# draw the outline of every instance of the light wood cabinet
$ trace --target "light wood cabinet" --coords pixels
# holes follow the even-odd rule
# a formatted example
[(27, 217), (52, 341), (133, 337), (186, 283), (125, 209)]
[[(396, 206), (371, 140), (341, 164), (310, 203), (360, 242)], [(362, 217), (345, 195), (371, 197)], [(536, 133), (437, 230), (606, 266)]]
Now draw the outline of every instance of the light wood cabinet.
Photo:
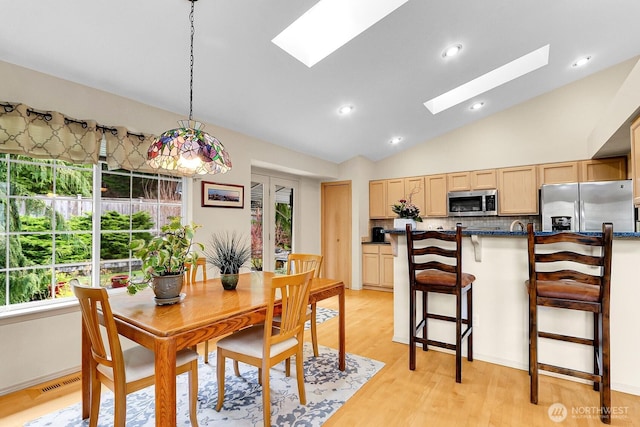
[(430, 217), (447, 217), (447, 174), (440, 174), (438, 175), (429, 175), (424, 177), (425, 181), (425, 216)]
[(391, 245), (381, 244), (368, 244), (362, 246), (362, 280), (364, 288), (379, 290), (392, 291), (393, 287), (394, 274), (393, 269), (393, 257)]
[(633, 182), (633, 186), (634, 206), (640, 206), (640, 116), (631, 124), (631, 169)]
[(572, 162), (567, 162), (544, 164), (538, 165), (538, 177), (539, 185), (567, 183), (579, 182), (579, 162), (574, 161)]
[(447, 178), (447, 187), (448, 191), (467, 191), (471, 190), (470, 172), (456, 172), (446, 174)]
[(386, 218), (393, 218), (397, 216), (392, 209), (392, 205), (396, 203), (401, 199), (405, 198), (404, 178), (400, 178), (396, 179), (391, 179), (387, 180), (387, 189), (386, 212)]
[(585, 182), (618, 180), (627, 179), (626, 162), (626, 157), (614, 157), (612, 158), (585, 160), (579, 162), (580, 168), (580, 181)]
[(470, 172), (470, 178), (471, 190), (489, 190), (496, 189), (497, 185), (496, 170), (494, 169), (474, 171)]
[(424, 177), (420, 176), (420, 177), (405, 178), (404, 183), (404, 189), (405, 193), (404, 198), (408, 200), (410, 199), (413, 204), (417, 206), (420, 212), (421, 216), (423, 216), (425, 212), (425, 184)]
[(500, 215), (526, 215), (538, 213), (538, 200), (537, 169), (535, 165), (527, 166), (497, 169), (499, 206), (498, 207)]
[(386, 180), (369, 181), (369, 217), (373, 219), (382, 219), (386, 217), (387, 184)]

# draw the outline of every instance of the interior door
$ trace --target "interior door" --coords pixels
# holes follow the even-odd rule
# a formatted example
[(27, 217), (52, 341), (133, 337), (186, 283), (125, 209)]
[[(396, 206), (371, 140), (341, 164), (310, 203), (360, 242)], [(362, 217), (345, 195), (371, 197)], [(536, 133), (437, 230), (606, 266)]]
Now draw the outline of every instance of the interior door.
[(251, 235), (252, 257), (252, 269), (257, 270), (284, 272), (287, 256), (293, 250), (295, 217), (297, 213), (296, 204), (297, 200), (297, 181), (283, 179), (264, 175), (252, 174), (251, 191)]
[(322, 229), (323, 277), (342, 280), (346, 287), (351, 288), (351, 261), (352, 257), (351, 246), (351, 181), (322, 183), (321, 193)]

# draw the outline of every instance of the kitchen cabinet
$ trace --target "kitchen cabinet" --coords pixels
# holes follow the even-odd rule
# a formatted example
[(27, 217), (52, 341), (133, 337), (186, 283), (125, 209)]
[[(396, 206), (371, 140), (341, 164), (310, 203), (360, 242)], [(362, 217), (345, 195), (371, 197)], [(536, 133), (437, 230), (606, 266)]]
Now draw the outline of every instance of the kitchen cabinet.
[(471, 187), (470, 172), (457, 172), (453, 173), (447, 173), (447, 187), (448, 191), (470, 191)]
[(364, 288), (378, 290), (393, 291), (393, 285), (394, 277), (393, 268), (394, 258), (392, 252), (391, 245), (387, 244), (364, 244), (362, 247), (362, 280)]
[(544, 164), (538, 165), (538, 175), (539, 185), (568, 183), (579, 182), (579, 162), (575, 161), (567, 162)]
[(618, 180), (627, 179), (626, 163), (626, 157), (613, 157), (611, 158), (586, 160), (580, 161), (580, 181), (585, 182)]
[(386, 217), (387, 184), (386, 180), (369, 181), (369, 217), (372, 219), (382, 219)]
[(497, 189), (496, 169), (489, 169), (485, 170), (472, 171), (470, 174), (470, 178), (471, 190), (488, 190)]
[(497, 169), (498, 188), (498, 192), (499, 206), (498, 204), (499, 215), (529, 215), (538, 213), (538, 200), (537, 169), (535, 165), (526, 166)]
[(633, 183), (633, 188), (634, 206), (640, 206), (640, 116), (631, 124), (631, 168)]
[(387, 188), (386, 213), (386, 218), (394, 218), (397, 216), (392, 209), (392, 205), (396, 203), (401, 199), (405, 199), (405, 182), (404, 178), (399, 178), (397, 179), (391, 179), (387, 180)]
[(440, 174), (438, 175), (429, 175), (424, 177), (425, 183), (425, 217), (447, 217), (447, 174)]
[(421, 177), (415, 177), (405, 178), (404, 183), (405, 199), (409, 200), (418, 207), (421, 216), (423, 216), (425, 212), (425, 184), (424, 177), (420, 176)]

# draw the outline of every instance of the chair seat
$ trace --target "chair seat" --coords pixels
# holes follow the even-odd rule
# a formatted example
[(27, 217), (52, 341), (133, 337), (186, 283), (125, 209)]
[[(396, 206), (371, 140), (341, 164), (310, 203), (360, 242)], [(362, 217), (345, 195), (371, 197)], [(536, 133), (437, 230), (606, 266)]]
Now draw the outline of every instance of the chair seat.
[[(127, 382), (132, 382), (155, 375), (155, 367), (154, 352), (142, 346), (136, 346), (122, 352), (125, 366), (125, 374)], [(182, 366), (198, 358), (198, 353), (190, 349), (183, 349), (176, 354), (176, 366)], [(103, 365), (98, 365), (97, 368), (100, 372), (113, 381), (113, 376), (112, 369)]]
[[(452, 287), (456, 285), (456, 273), (450, 273), (438, 270), (426, 270), (416, 274), (416, 282), (420, 284), (427, 285), (448, 286)], [(474, 275), (467, 273), (462, 273), (462, 287), (465, 287), (473, 283), (476, 279)]]
[[(217, 348), (226, 350), (231, 352), (240, 353), (257, 358), (263, 358), (263, 353), (264, 325), (256, 325), (232, 334), (222, 339), (217, 342)], [(272, 358), (298, 344), (295, 337), (272, 345), (269, 358)], [(273, 336), (278, 334), (277, 328), (273, 328)]]
[[(586, 302), (598, 302), (600, 298), (600, 290), (599, 286), (586, 284), (572, 280), (560, 280), (556, 281), (537, 281), (537, 296), (542, 297), (565, 299)], [(525, 283), (528, 290), (529, 286), (529, 279)]]

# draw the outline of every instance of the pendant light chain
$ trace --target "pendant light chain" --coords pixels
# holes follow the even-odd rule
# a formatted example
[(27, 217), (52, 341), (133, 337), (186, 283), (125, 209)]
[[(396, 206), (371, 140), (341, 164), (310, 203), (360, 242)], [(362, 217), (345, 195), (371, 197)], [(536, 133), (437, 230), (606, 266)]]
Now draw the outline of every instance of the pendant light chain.
[(196, 0), (191, 0), (191, 11), (189, 16), (190, 22), (191, 33), (190, 34), (190, 100), (189, 117), (189, 121), (192, 121), (193, 101), (193, 79), (194, 57), (194, 36), (195, 32), (194, 23), (194, 5)]

